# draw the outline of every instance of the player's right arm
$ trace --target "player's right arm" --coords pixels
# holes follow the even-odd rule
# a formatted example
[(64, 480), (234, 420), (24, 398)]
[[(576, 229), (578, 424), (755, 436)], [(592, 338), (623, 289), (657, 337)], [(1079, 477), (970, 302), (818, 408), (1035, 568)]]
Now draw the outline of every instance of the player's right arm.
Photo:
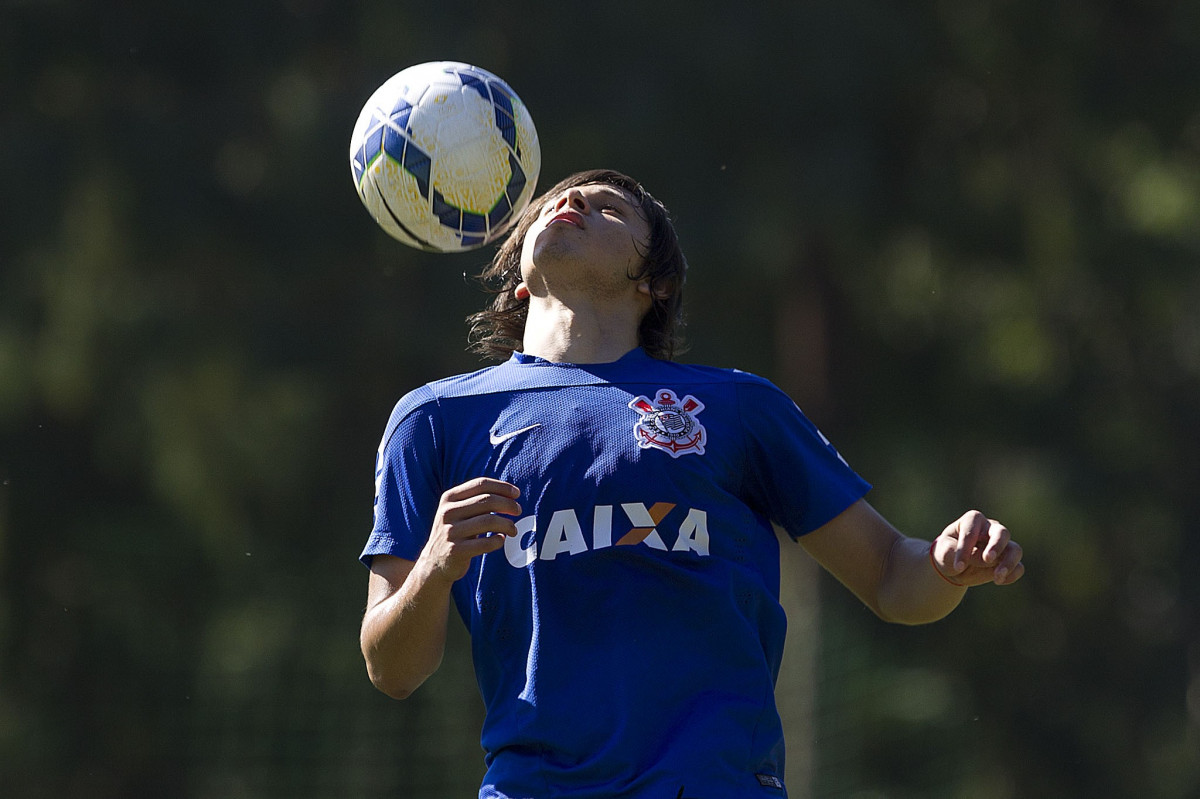
[(476, 478), (446, 491), (441, 497), (428, 539), (416, 561), (385, 555), (375, 555), (370, 566), (367, 607), (360, 632), (360, 643), (370, 679), (377, 688), (395, 699), (406, 698), (437, 669), (443, 656), (452, 584), (465, 575), (473, 558), (502, 548), (506, 536), (517, 534), (513, 518), (522, 512), (516, 501), (520, 490), (510, 483), (489, 478)]

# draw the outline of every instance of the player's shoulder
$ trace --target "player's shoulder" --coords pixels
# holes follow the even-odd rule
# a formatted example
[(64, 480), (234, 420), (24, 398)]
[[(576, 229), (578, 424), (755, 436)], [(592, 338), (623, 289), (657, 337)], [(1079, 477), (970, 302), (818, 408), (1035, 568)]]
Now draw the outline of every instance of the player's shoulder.
[(500, 366), (493, 365), (468, 373), (450, 376), (431, 381), (412, 390), (400, 398), (394, 407), (392, 416), (394, 422), (418, 412), (435, 408), (442, 399), (480, 393), (490, 385), (496, 382), (495, 376)]
[(416, 424), (419, 420), (437, 416), (440, 412), (442, 402), (448, 398), (463, 397), (487, 392), (490, 385), (494, 391), (495, 376), (498, 366), (489, 366), (473, 372), (441, 378), (422, 385), (403, 395), (394, 405), (384, 435), (385, 442), (402, 426)]
[(402, 424), (436, 408), (437, 401), (436, 396), (430, 385), (426, 384), (410, 391), (399, 399), (393, 407), (385, 431), (383, 439), (386, 443)]
[(744, 423), (754, 426), (765, 417), (778, 418), (792, 414), (799, 410), (793, 398), (768, 378), (755, 373), (737, 368), (703, 365), (675, 364), (678, 377), (665, 387), (678, 389), (686, 386), (698, 398), (707, 402), (702, 392), (715, 388), (728, 397), (742, 410), (740, 417)]
[(442, 378), (426, 385), (432, 397), (438, 400), (469, 397), (490, 394), (509, 390), (515, 387), (515, 374), (510, 361), (487, 366), (474, 371)]
[(730, 385), (740, 389), (746, 388), (763, 390), (774, 393), (784, 393), (772, 381), (757, 374), (737, 368), (699, 364), (689, 364), (674, 362), (663, 362), (681, 380), (696, 384), (708, 383)]

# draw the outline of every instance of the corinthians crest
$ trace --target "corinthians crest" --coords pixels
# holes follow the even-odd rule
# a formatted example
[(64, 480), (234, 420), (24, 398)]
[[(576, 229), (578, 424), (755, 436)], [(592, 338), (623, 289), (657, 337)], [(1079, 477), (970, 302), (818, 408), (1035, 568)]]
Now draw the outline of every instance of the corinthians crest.
[(706, 440), (706, 430), (696, 417), (706, 406), (690, 394), (681, 400), (670, 389), (659, 389), (653, 401), (641, 395), (628, 404), (641, 415), (634, 426), (634, 434), (638, 444), (643, 449), (656, 448), (666, 452), (675, 458), (688, 453), (703, 454)]

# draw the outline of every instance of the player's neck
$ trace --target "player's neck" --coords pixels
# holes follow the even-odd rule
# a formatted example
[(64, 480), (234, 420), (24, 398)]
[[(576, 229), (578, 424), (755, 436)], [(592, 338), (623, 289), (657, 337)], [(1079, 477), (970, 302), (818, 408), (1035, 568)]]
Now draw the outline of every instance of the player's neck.
[(523, 353), (557, 363), (609, 363), (619, 359), (638, 345), (637, 332), (640, 319), (637, 310), (627, 306), (617, 309), (607, 309), (595, 306), (573, 307), (560, 303), (535, 300), (531, 303), (523, 340)]

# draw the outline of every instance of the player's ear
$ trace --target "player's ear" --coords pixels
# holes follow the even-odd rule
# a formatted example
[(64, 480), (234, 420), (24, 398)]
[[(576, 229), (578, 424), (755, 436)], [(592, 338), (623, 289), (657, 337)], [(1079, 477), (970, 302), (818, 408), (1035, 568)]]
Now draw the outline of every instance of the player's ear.
[(519, 301), (527, 300), (530, 296), (530, 292), (527, 286), (524, 282), (520, 282), (514, 290), (514, 297)]
[(667, 300), (670, 296), (670, 292), (664, 288), (652, 288), (649, 281), (640, 281), (636, 289), (641, 293), (650, 296), (654, 299), (659, 300)]

